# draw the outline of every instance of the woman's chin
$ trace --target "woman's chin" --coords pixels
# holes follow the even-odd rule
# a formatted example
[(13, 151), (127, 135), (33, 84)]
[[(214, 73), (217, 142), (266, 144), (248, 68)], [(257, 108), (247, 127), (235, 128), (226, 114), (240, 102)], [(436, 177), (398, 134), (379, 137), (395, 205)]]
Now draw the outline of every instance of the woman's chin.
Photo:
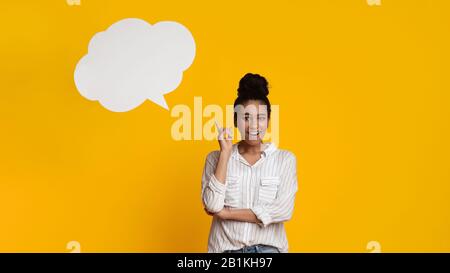
[(262, 140), (258, 138), (256, 139), (248, 139), (242, 140), (248, 145), (253, 146), (260, 145), (262, 141)]

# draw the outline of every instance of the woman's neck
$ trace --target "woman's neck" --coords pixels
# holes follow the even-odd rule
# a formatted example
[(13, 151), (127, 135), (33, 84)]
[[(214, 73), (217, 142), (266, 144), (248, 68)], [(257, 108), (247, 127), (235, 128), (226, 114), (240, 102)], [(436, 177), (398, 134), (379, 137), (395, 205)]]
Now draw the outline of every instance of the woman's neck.
[(249, 154), (253, 155), (260, 154), (262, 150), (261, 148), (262, 144), (262, 141), (260, 144), (256, 145), (250, 145), (248, 144), (244, 141), (240, 141), (238, 145), (238, 150), (240, 154)]

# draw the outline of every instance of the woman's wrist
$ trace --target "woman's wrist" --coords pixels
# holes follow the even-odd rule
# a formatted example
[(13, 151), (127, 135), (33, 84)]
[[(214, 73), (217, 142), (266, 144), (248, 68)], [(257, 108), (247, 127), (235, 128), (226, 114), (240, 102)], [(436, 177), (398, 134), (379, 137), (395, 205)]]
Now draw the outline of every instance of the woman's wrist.
[(220, 157), (229, 158), (231, 156), (232, 150), (230, 149), (226, 149), (228, 150), (220, 150), (220, 155), (219, 155)]
[(223, 220), (226, 220), (230, 219), (230, 209), (225, 207), (218, 213), (218, 217)]
[(225, 150), (221, 150), (220, 153), (219, 158), (216, 169), (214, 174), (217, 180), (222, 183), (225, 184), (227, 169), (228, 161), (230, 157), (231, 153), (232, 152), (228, 152)]

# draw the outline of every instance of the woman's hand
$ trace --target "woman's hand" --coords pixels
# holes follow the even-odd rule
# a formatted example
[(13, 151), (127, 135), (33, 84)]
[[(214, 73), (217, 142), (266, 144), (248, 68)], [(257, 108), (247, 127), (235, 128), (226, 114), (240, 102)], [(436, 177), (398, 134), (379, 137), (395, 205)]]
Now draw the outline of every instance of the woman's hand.
[(223, 128), (218, 126), (217, 122), (216, 121), (216, 126), (218, 133), (218, 140), (220, 147), (220, 151), (226, 153), (231, 153), (232, 147), (232, 138), (233, 140), (232, 128)]
[(220, 128), (216, 121), (216, 125), (218, 132), (218, 139), (220, 147), (220, 153), (218, 161), (214, 175), (219, 182), (225, 184), (226, 179), (227, 167), (228, 161), (231, 156), (232, 150), (232, 134), (230, 129), (226, 128)]

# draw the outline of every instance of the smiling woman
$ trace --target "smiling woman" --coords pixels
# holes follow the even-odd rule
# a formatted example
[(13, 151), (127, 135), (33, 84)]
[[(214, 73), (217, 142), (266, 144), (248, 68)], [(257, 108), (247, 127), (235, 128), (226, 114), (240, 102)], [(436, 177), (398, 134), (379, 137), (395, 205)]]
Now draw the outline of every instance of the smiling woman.
[(263, 143), (263, 138), (266, 131), (271, 114), (271, 107), (268, 97), (268, 83), (265, 78), (257, 74), (248, 73), (240, 80), (237, 98), (235, 102), (234, 126), (238, 128), (243, 138), (239, 143), (232, 144), (231, 128), (218, 128), (220, 151), (213, 151), (207, 156), (202, 178), (202, 200), (207, 214), (213, 216), (213, 220), (209, 235), (208, 252), (276, 253), (288, 252), (288, 244), (283, 222), (290, 220), (292, 216), (297, 188), (296, 157), (291, 152), (279, 149), (272, 143)]

